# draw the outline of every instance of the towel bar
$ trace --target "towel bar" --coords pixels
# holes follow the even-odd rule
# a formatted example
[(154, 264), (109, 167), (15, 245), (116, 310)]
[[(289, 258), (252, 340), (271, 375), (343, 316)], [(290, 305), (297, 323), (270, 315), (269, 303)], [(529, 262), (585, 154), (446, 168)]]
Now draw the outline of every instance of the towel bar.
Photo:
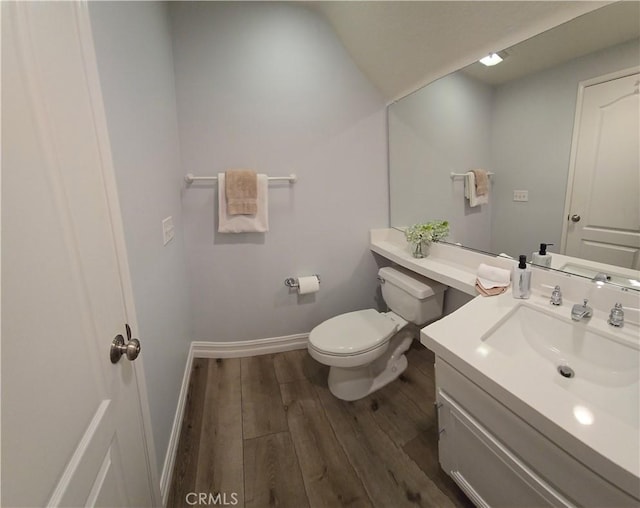
[[(217, 183), (218, 177), (216, 176), (196, 176), (192, 173), (188, 173), (184, 178), (188, 185), (196, 181), (216, 181)], [(295, 183), (297, 180), (297, 176), (294, 174), (290, 174), (289, 176), (275, 177), (268, 177), (268, 181), (287, 181), (290, 183)]]
[[(466, 173), (459, 173), (451, 172), (450, 175), (450, 177), (452, 180), (456, 178), (465, 177), (466, 175)], [(488, 176), (491, 177), (495, 175), (495, 173), (491, 172), (487, 172)]]

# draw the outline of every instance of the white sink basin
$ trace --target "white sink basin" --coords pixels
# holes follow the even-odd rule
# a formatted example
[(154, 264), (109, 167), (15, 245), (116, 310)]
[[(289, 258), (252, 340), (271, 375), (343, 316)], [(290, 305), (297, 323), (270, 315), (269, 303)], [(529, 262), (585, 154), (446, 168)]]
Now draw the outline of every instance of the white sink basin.
[[(592, 330), (585, 322), (575, 322), (521, 303), (516, 307), (482, 337), (484, 354), (488, 355), (493, 353), (504, 356), (510, 367), (523, 376), (528, 376), (534, 384), (538, 381), (550, 381), (585, 401), (587, 413), (589, 405), (597, 406), (613, 416), (637, 428), (639, 423), (639, 352), (637, 348), (615, 340), (615, 336)], [(572, 373), (573, 377), (564, 377)]]

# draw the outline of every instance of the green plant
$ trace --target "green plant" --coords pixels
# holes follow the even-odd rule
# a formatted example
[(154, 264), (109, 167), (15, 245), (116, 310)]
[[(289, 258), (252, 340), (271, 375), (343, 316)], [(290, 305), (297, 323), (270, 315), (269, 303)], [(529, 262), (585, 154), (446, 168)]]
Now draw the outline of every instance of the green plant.
[(438, 220), (425, 223), (412, 225), (405, 230), (405, 237), (409, 243), (415, 244), (422, 243), (429, 244), (433, 242), (437, 242), (447, 237), (449, 233), (449, 223), (445, 220)]

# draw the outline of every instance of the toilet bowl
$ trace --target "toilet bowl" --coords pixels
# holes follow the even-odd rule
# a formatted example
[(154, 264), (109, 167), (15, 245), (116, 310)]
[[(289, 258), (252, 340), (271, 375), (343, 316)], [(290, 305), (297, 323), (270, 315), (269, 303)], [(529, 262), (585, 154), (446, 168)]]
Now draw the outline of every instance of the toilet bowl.
[(315, 360), (330, 367), (328, 382), (330, 391), (341, 400), (356, 400), (364, 397), (396, 379), (407, 367), (408, 363), (405, 355), (417, 333), (418, 328), (406, 326), (410, 323), (421, 325), (439, 318), (442, 314), (445, 286), (436, 282), (404, 269), (387, 267), (379, 269), (383, 297), (391, 310), (382, 314), (373, 309), (366, 309), (336, 316), (318, 325), (311, 331), (308, 344), (308, 351)]

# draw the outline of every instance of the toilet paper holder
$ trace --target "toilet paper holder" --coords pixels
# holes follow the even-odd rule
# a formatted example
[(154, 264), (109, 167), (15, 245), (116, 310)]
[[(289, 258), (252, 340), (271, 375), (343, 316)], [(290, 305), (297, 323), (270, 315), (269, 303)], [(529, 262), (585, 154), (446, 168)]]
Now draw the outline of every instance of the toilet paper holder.
[[(298, 280), (297, 278), (289, 277), (290, 278), (286, 278), (284, 282), (285, 286), (286, 286), (290, 288), (298, 288), (299, 286)], [(318, 283), (322, 282), (321, 281), (319, 275), (315, 274), (313, 275), (318, 279)]]

